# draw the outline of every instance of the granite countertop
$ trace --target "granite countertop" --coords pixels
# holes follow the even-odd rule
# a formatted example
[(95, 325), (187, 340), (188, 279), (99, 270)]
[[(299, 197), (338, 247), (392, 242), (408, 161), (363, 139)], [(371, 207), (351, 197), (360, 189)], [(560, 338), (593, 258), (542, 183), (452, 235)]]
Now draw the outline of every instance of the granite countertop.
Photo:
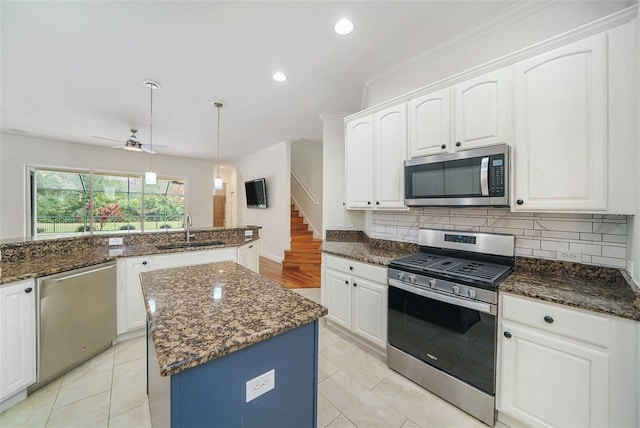
[(141, 279), (149, 326), (149, 331), (154, 344), (162, 376), (169, 376), (210, 361), (318, 319), (329, 312), (326, 308), (234, 262), (219, 262), (208, 264), (141, 273)]
[(405, 256), (417, 251), (413, 251), (398, 247), (393, 247), (389, 248), (372, 246), (368, 243), (362, 242), (336, 242), (324, 241), (321, 247), (322, 252), (351, 259), (378, 265), (387, 266), (389, 261), (393, 259)]
[(640, 321), (640, 294), (634, 290), (626, 280), (606, 279), (592, 279), (561, 275), (553, 275), (517, 270), (506, 278), (499, 286), (499, 292), (507, 292), (523, 296), (582, 309), (616, 316), (628, 319)]
[[(516, 257), (516, 269), (499, 286), (498, 290), (550, 302), (634, 320), (640, 320), (640, 290), (632, 284), (632, 280), (620, 269), (524, 257)], [(386, 266), (391, 259), (398, 258), (418, 251), (418, 246), (414, 244), (375, 239), (370, 239), (361, 232), (349, 231), (327, 231), (327, 240), (322, 244), (321, 251), (325, 253), (365, 262)]]
[(66, 248), (56, 251), (49, 252), (36, 257), (9, 261), (1, 260), (0, 265), (0, 285), (24, 279), (36, 278), (51, 275), (62, 272), (86, 267), (112, 261), (122, 257), (131, 257), (215, 249), (240, 246), (252, 241), (259, 239), (259, 237), (247, 239), (241, 238), (225, 239), (224, 244), (218, 245), (168, 249), (164, 250), (158, 249), (156, 244), (146, 243), (113, 247), (99, 246), (70, 251)]

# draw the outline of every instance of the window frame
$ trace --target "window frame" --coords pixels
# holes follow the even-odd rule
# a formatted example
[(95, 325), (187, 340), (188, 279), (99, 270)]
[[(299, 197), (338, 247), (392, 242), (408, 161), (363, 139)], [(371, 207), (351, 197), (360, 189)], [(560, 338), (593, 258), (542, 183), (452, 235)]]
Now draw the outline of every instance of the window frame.
[[(144, 173), (134, 172), (115, 171), (96, 169), (70, 168), (40, 165), (26, 165), (26, 183), (29, 195), (26, 201), (26, 212), (25, 235), (35, 239), (56, 239), (68, 237), (91, 236), (106, 236), (110, 234), (95, 230), (95, 214), (89, 215), (89, 231), (85, 235), (78, 232), (65, 232), (48, 237), (47, 234), (37, 234), (37, 191), (38, 193), (36, 171), (46, 171), (76, 174), (86, 174), (90, 176), (89, 197), (89, 212), (94, 213), (94, 175), (110, 175), (114, 176), (140, 179), (142, 184), (140, 193), (141, 197), (140, 215), (141, 225), (140, 230), (131, 230), (113, 231), (116, 233), (147, 233), (168, 232), (172, 229), (157, 229), (145, 230), (145, 220), (144, 205), (146, 192), (145, 191)], [(183, 189), (183, 222), (186, 221), (187, 209), (187, 192), (188, 182), (187, 177), (179, 176), (158, 175), (158, 180), (178, 181), (182, 183)]]

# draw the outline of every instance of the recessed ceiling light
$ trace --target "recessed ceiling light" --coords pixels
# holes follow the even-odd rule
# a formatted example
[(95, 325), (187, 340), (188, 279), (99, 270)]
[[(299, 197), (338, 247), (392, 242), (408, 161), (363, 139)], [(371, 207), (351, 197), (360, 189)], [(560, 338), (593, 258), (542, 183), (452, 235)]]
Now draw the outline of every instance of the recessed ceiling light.
[(281, 72), (277, 72), (273, 74), (273, 79), (279, 82), (282, 82), (286, 80), (287, 78), (285, 74)]
[(336, 23), (334, 28), (336, 33), (340, 35), (346, 35), (352, 32), (353, 28), (353, 24), (350, 20), (346, 19), (341, 19)]

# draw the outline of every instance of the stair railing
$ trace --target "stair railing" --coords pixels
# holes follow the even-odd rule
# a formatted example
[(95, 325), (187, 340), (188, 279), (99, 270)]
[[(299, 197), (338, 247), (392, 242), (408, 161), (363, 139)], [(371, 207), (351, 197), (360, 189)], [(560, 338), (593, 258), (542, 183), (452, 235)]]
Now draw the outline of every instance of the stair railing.
[(295, 173), (293, 170), (289, 170), (291, 175), (297, 182), (307, 195), (314, 205), (318, 205), (319, 202), (315, 199), (308, 189), (300, 179)]

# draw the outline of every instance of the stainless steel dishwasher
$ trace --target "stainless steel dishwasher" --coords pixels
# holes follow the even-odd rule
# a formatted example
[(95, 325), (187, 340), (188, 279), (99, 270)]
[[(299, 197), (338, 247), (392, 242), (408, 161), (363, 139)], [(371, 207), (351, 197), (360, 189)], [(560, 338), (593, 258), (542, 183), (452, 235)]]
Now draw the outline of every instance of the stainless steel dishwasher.
[(39, 322), (38, 327), (38, 382), (27, 389), (29, 393), (38, 389), (111, 346), (116, 336), (116, 269), (114, 263), (106, 263), (81, 269), (66, 272), (38, 279)]

